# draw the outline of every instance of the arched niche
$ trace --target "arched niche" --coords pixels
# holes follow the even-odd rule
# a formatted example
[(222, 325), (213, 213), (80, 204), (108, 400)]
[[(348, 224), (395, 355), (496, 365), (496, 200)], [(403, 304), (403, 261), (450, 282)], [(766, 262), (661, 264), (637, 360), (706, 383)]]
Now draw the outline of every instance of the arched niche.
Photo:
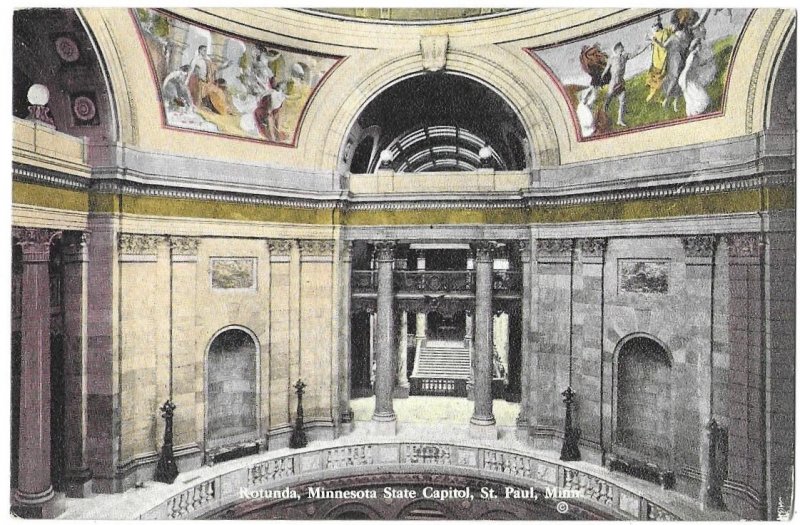
[(222, 330), (215, 335), (208, 346), (206, 364), (206, 449), (235, 444), (258, 438), (259, 388), (258, 378), (259, 350), (257, 339), (251, 331), (243, 327), (231, 326)]
[(673, 426), (672, 377), (672, 358), (663, 343), (645, 334), (632, 334), (621, 341), (616, 350), (614, 362), (614, 378), (613, 451), (625, 457), (656, 463), (664, 468), (672, 463)]

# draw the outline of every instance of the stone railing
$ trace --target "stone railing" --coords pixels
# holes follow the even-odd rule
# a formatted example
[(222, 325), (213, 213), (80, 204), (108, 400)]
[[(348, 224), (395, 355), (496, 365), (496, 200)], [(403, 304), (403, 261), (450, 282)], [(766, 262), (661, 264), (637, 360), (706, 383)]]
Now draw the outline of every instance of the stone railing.
[(465, 271), (394, 271), (394, 283), (395, 291), (399, 293), (428, 293), (451, 292), (474, 293), (474, 271), (463, 270)]
[[(261, 490), (280, 489), (354, 475), (390, 473), (421, 473), (454, 474), (505, 483), (510, 486), (531, 487), (545, 493), (554, 493), (557, 499), (568, 499), (570, 504), (580, 508), (593, 509), (615, 518), (639, 520), (673, 520), (696, 519), (702, 514), (691, 516), (684, 506), (679, 510), (668, 510), (668, 499), (643, 493), (637, 489), (625, 488), (605, 474), (584, 472), (579, 465), (562, 463), (555, 459), (529, 456), (522, 452), (462, 444), (417, 442), (371, 442), (313, 449), (286, 450), (284, 455), (260, 460), (256, 458), (247, 464), (235, 463), (229, 470), (211, 477), (199, 478), (194, 485), (171, 494), (158, 493), (166, 498), (162, 503), (139, 514), (139, 519), (184, 519), (199, 518), (245, 500), (243, 494), (252, 494)], [(557, 496), (566, 492), (571, 496)], [(664, 499), (656, 503), (652, 499)]]
[[(395, 293), (418, 294), (455, 293), (474, 294), (475, 288), (475, 271), (467, 270), (461, 271), (395, 271), (393, 275)], [(495, 293), (520, 293), (522, 289), (522, 276), (520, 271), (494, 271), (492, 285)], [(377, 292), (377, 272), (372, 270), (354, 270), (352, 274), (352, 292), (360, 294), (373, 294)]]
[(349, 174), (349, 189), (354, 195), (367, 194), (394, 193), (416, 194), (433, 193), (452, 193), (454, 188), (458, 188), (458, 193), (493, 192), (517, 192), (530, 186), (530, 174), (525, 171), (497, 171), (491, 170), (471, 172), (426, 172), (421, 174), (413, 173), (395, 173), (389, 170), (380, 170), (376, 173), (366, 174)]
[(12, 152), (16, 160), (27, 161), (32, 154), (39, 160), (46, 158), (59, 165), (62, 170), (67, 166), (73, 168), (84, 168), (87, 162), (87, 154), (85, 140), (58, 131), (39, 122), (14, 118), (13, 126)]

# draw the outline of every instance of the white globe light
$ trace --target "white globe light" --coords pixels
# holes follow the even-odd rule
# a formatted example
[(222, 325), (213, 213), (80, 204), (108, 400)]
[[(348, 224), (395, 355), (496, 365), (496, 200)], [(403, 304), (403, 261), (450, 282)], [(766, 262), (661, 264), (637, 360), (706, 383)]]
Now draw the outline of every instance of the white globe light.
[(34, 105), (43, 106), (47, 104), (49, 100), (49, 91), (47, 87), (43, 85), (39, 84), (33, 84), (29, 89), (27, 94), (27, 98), (30, 104)]
[(487, 144), (480, 149), (478, 154), (480, 159), (485, 160), (486, 160), (492, 157), (492, 150)]
[(389, 150), (382, 150), (380, 154), (380, 160), (382, 163), (386, 163), (391, 162), (393, 158), (393, 153)]

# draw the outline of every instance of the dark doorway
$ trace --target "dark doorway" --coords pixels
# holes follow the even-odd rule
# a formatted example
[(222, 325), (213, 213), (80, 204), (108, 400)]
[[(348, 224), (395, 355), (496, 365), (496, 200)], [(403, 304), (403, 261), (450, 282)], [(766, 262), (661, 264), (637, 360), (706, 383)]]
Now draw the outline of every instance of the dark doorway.
[(373, 394), (371, 380), (370, 345), (370, 314), (366, 312), (356, 312), (351, 317), (351, 398), (371, 397)]

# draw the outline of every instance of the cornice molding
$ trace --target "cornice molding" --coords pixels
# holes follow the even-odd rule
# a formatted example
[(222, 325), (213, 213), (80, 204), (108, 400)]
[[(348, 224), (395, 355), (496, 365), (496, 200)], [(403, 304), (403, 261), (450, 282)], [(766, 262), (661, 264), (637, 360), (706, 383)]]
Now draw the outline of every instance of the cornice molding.
[(521, 210), (576, 205), (613, 203), (652, 199), (663, 199), (767, 188), (792, 187), (795, 179), (792, 173), (764, 173), (728, 179), (613, 190), (570, 188), (532, 188), (516, 194), (506, 192), (482, 195), (459, 195), (454, 198), (453, 194), (407, 195), (393, 194), (365, 197), (342, 194), (323, 199), (292, 197), (188, 188), (158, 186), (117, 179), (87, 179), (32, 166), (13, 163), (12, 172), (15, 181), (45, 185), (93, 193), (194, 200), (303, 209), (341, 209), (345, 211), (422, 210), (471, 209), (498, 210), (516, 209)]

